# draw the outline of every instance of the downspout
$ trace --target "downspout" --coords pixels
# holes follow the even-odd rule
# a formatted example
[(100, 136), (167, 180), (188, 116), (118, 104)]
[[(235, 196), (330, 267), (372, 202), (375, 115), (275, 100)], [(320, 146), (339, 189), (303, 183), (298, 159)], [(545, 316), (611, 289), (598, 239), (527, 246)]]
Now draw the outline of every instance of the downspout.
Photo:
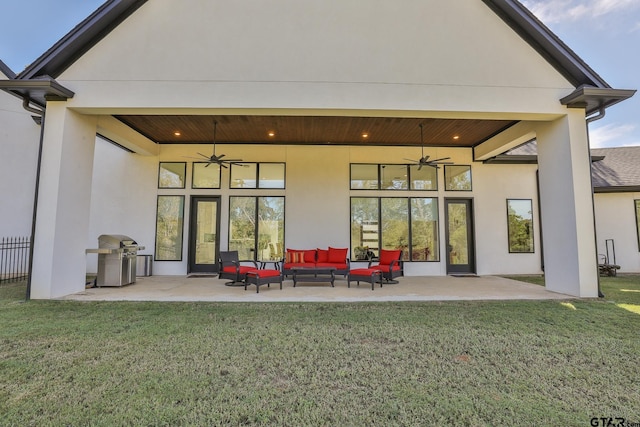
[(34, 108), (29, 105), (31, 101), (28, 96), (23, 96), (23, 107), (25, 110), (40, 116), (42, 120), (40, 124), (41, 128), (37, 164), (34, 197), (30, 243), (29, 252), (28, 275), (26, 294), (25, 299), (30, 301), (32, 278), (33, 264), (33, 260), (35, 241), (37, 211), (41, 165), (43, 147), (43, 143), (45, 120), (45, 109)]
[[(596, 262), (597, 267), (599, 263), (598, 257), (597, 240), (596, 218), (595, 205), (595, 197), (593, 181), (593, 174), (592, 167), (593, 163), (591, 159), (591, 151), (589, 131), (589, 124), (605, 117), (605, 107), (601, 105), (597, 114), (595, 114), (586, 118), (587, 138), (589, 161), (589, 165), (591, 185), (591, 189), (593, 216), (593, 224), (595, 244)], [(597, 276), (598, 298), (604, 298), (604, 295), (601, 290), (599, 267), (597, 270)]]

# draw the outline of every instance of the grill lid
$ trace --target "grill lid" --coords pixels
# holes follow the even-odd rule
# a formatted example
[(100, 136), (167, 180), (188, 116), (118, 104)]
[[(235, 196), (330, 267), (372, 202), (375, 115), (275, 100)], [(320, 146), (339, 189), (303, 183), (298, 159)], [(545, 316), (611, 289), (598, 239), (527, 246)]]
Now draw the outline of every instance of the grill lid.
[(129, 237), (124, 235), (110, 234), (104, 234), (99, 236), (98, 240), (99, 248), (114, 249), (123, 248), (137, 245), (137, 242), (133, 239)]

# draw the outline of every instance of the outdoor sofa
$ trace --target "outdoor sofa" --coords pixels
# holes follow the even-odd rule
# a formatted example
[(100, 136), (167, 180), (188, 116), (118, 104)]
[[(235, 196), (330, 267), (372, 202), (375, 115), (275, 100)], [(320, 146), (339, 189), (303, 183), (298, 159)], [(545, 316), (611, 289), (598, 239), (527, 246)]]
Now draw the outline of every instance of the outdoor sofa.
[(307, 249), (303, 250), (289, 249), (286, 250), (284, 258), (281, 263), (283, 276), (293, 275), (293, 268), (299, 267), (318, 268), (324, 268), (335, 267), (335, 275), (341, 275), (346, 276), (350, 269), (350, 262), (348, 258), (348, 248), (338, 248), (328, 247), (328, 249)]

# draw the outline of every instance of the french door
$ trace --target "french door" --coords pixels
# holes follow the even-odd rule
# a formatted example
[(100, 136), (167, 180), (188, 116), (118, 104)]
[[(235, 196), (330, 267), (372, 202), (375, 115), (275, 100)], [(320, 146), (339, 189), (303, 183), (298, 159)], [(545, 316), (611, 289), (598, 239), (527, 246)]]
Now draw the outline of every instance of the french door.
[(220, 197), (200, 196), (193, 196), (191, 200), (189, 238), (189, 263), (188, 267), (189, 273), (217, 273), (218, 267), (217, 261), (219, 249), (220, 213)]
[(473, 274), (476, 270), (472, 199), (445, 199), (446, 230), (447, 257), (446, 255), (447, 274)]

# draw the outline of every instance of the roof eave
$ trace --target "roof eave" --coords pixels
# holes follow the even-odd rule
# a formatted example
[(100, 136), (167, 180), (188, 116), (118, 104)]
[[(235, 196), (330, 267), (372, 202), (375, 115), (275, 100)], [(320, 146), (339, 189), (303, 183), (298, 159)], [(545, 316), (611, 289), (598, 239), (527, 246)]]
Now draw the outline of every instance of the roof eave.
[(31, 79), (41, 76), (59, 77), (65, 70), (128, 17), (148, 0), (108, 0), (93, 13), (79, 24), (24, 70), (18, 74), (17, 79)]
[(626, 186), (598, 186), (594, 187), (594, 193), (631, 193), (640, 192), (640, 185), (628, 185)]
[(581, 108), (585, 109), (588, 116), (604, 108), (607, 108), (620, 102), (630, 98), (636, 93), (636, 90), (606, 88), (584, 87), (580, 87), (573, 92), (560, 100), (561, 104), (571, 108)]
[(49, 78), (44, 79), (22, 80), (18, 79), (0, 80), (0, 89), (15, 96), (24, 100), (28, 100), (44, 108), (47, 101), (65, 101), (74, 96), (74, 92), (66, 88), (53, 79)]

